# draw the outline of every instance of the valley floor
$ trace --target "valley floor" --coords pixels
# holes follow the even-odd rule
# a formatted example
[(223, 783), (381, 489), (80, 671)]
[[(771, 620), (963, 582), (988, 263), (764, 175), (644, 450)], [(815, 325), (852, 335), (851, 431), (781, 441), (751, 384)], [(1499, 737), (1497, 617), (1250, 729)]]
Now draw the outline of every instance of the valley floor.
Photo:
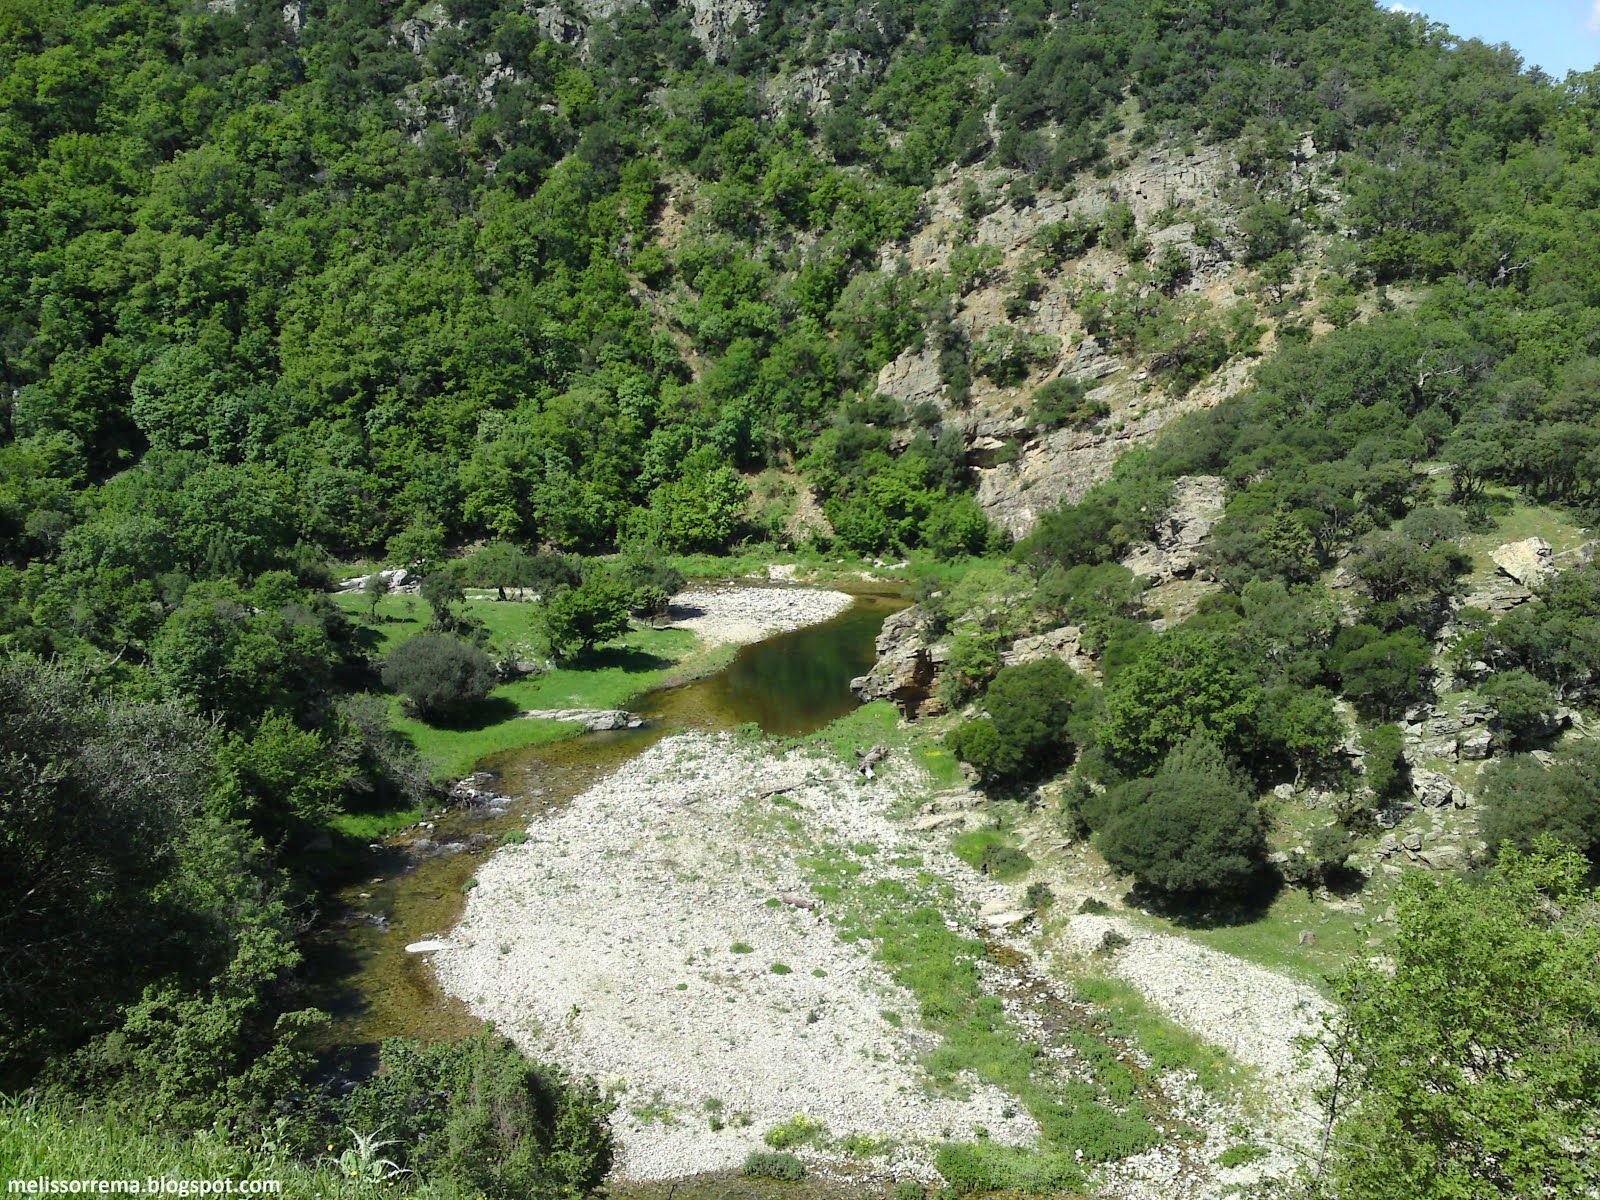
[[(897, 756), (870, 782), (833, 755), (727, 735), (683, 734), (664, 739), (552, 815), (482, 868), (452, 946), (434, 958), (444, 988), (533, 1052), (618, 1089), (619, 1180), (664, 1179), (737, 1167), (751, 1151), (787, 1145), (823, 1174), (845, 1162), (883, 1176), (932, 1178), (933, 1152), (944, 1141), (1029, 1145), (1038, 1139), (1029, 1104), (965, 1069), (938, 1084), (926, 1066), (942, 1040), (919, 995), (886, 967), (877, 939), (859, 933), (927, 902), (980, 952), (982, 978), (1020, 1040), (1042, 1045), (1040, 1096), (1070, 1079), (1094, 1083), (1114, 1109), (1131, 1098), (1110, 1088), (1095, 1053), (1108, 1047), (1161, 1133), (1160, 1145), (1106, 1166), (1093, 1186), (1126, 1200), (1212, 1196), (1287, 1168), (1312, 1134), (1307, 1073), (1295, 1061), (1295, 1035), (1313, 1030), (1320, 1002), (1307, 986), (1172, 935), (1148, 935), (1121, 918), (1086, 915), (1048, 922), (1049, 938), (1019, 917), (1023, 888), (982, 877), (948, 851), (950, 821), (928, 815), (971, 800), (948, 792), (930, 806), (925, 773)], [(1202, 1089), (1190, 1071), (1154, 1071), (1135, 1040), (1104, 1036), (1095, 1009), (1074, 992), (1074, 977), (1120, 975), (1166, 1016), (1232, 1055), (1228, 1081)], [(860, 897), (902, 897), (864, 917)], [(1123, 948), (1096, 949), (1112, 927), (1130, 939)], [(1081, 897), (1061, 895), (1057, 908), (1072, 913)]]

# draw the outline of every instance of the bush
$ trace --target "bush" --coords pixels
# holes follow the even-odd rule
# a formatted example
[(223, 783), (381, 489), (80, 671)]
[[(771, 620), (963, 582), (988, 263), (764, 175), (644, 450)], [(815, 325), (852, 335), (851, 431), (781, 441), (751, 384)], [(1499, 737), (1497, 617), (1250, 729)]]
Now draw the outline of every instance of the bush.
[(771, 1179), (789, 1182), (795, 1182), (805, 1178), (806, 1168), (803, 1162), (794, 1155), (784, 1152), (751, 1152), (743, 1163), (743, 1173), (746, 1177)]
[(1230, 768), (1220, 749), (1206, 735), (1196, 735), (1173, 751), (1153, 778), (1127, 782), (1111, 789), (1105, 797), (1105, 823), (1096, 836), (1100, 851), (1111, 865), (1145, 885), (1171, 893), (1225, 892), (1242, 888), (1256, 875), (1265, 847), (1262, 820), (1250, 793)]
[(1409, 792), (1409, 768), (1403, 756), (1404, 738), (1401, 730), (1395, 724), (1385, 724), (1363, 731), (1359, 740), (1367, 784), (1379, 799), (1392, 799)]
[(1077, 742), (1085, 736), (1092, 693), (1083, 680), (1062, 661), (1052, 658), (1000, 670), (982, 702), (990, 716), (965, 723), (946, 736), (945, 747), (977, 770), (985, 782), (993, 783), (1038, 775), (1069, 758)]
[(464, 1193), (499, 1198), (588, 1194), (601, 1183), (612, 1161), (611, 1135), (606, 1120), (613, 1106), (589, 1084), (569, 1080), (557, 1070), (535, 1066), (507, 1038), (487, 1033), (465, 1042), (422, 1046), (395, 1038), (383, 1043), (380, 1072), (357, 1087), (343, 1104), (346, 1121), (353, 1129), (381, 1131), (395, 1142), (393, 1153), (407, 1167), (432, 1180), (449, 1180)]
[(1484, 681), (1479, 690), (1494, 712), (1496, 729), (1503, 739), (1513, 744), (1522, 743), (1553, 733), (1556, 728), (1554, 717), (1559, 701), (1554, 689), (1547, 683), (1525, 670), (1518, 669), (1497, 674)]
[(1065, 427), (1083, 428), (1109, 415), (1110, 409), (1104, 402), (1087, 398), (1085, 385), (1081, 381), (1058, 378), (1045, 383), (1035, 391), (1030, 419), (1035, 430), (1048, 430)]
[(389, 654), (381, 671), (385, 686), (406, 696), (420, 717), (430, 720), (440, 718), (488, 695), (495, 681), (493, 666), (486, 654), (476, 646), (448, 634), (423, 633), (399, 644)]
[(1542, 835), (1549, 835), (1594, 859), (1600, 859), (1600, 743), (1584, 742), (1560, 754), (1547, 768), (1529, 756), (1517, 755), (1491, 765), (1480, 778), (1484, 811), (1481, 828), (1492, 852), (1498, 854), (1507, 846), (1528, 851)]

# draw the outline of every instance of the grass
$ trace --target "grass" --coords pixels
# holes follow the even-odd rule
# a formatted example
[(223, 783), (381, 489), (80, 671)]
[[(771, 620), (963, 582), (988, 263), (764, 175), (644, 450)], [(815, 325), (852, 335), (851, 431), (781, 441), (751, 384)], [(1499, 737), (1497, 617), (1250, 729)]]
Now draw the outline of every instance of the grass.
[[(25, 1180), (40, 1177), (59, 1180), (138, 1180), (141, 1184), (153, 1177), (181, 1180), (278, 1180), (285, 1200), (333, 1200), (374, 1195), (381, 1185), (348, 1175), (334, 1156), (353, 1154), (348, 1131), (341, 1130), (335, 1151), (307, 1164), (264, 1140), (232, 1141), (216, 1130), (184, 1135), (149, 1131), (115, 1116), (76, 1111), (66, 1112), (41, 1104), (0, 1098), (0, 1160), (9, 1179)], [(407, 1180), (406, 1193), (421, 1200), (442, 1200), (459, 1195), (454, 1188), (439, 1189), (413, 1177)]]
[[(1199, 943), (1290, 976), (1326, 992), (1329, 980), (1349, 962), (1371, 952), (1365, 943), (1373, 931), (1369, 917), (1320, 903), (1301, 890), (1285, 887), (1257, 919), (1237, 924), (1175, 928), (1170, 921), (1129, 913), (1135, 919), (1163, 932), (1176, 932)], [(1314, 938), (1312, 945), (1299, 945), (1299, 935), (1309, 930)], [(1367, 901), (1369, 908), (1374, 905), (1369, 891)]]
[(953, 840), (952, 849), (955, 855), (975, 870), (981, 871), (997, 881), (1006, 882), (1021, 878), (1033, 868), (1033, 861), (1026, 853), (1016, 848), (1008, 835), (996, 829), (979, 829), (960, 834)]
[(1192, 1072), (1203, 1089), (1212, 1095), (1225, 1095), (1232, 1091), (1238, 1067), (1224, 1051), (1208, 1044), (1152, 1008), (1137, 989), (1121, 980), (1091, 976), (1081, 976), (1073, 980), (1076, 998), (1098, 1008), (1108, 1033), (1119, 1040), (1138, 1045), (1149, 1057), (1156, 1070)]
[[(541, 674), (501, 684), (451, 726), (431, 724), (405, 715), (398, 698), (391, 698), (393, 726), (407, 737), (441, 779), (462, 776), (488, 755), (570, 737), (576, 725), (522, 718), (517, 714), (530, 709), (581, 708), (625, 708), (644, 693), (675, 678), (713, 668), (725, 657), (725, 652), (703, 651), (694, 636), (685, 630), (640, 628), (565, 665)], [(341, 595), (336, 599), (365, 629), (371, 650), (380, 655), (425, 628), (428, 608), (413, 596), (389, 596), (379, 602), (377, 623), (368, 623), (368, 600), (360, 595)], [(485, 624), (492, 657), (527, 657), (535, 604), (516, 601), (467, 601), (462, 609)], [(385, 815), (363, 814), (341, 818), (340, 827), (349, 833), (370, 837), (382, 831)]]
[(790, 740), (785, 744), (823, 750), (840, 761), (853, 765), (856, 761), (855, 750), (882, 745), (891, 752), (887, 765), (908, 761), (927, 773), (935, 790), (953, 787), (963, 782), (959, 762), (920, 727), (901, 720), (899, 711), (891, 701), (878, 700), (855, 709), (812, 734)]
[[(942, 912), (956, 900), (947, 883), (931, 873), (921, 872), (914, 887), (894, 878), (863, 885), (864, 867), (843, 848), (835, 847), (802, 862), (812, 877), (813, 892), (826, 902), (845, 942), (871, 938), (894, 980), (916, 997), (923, 1026), (939, 1036), (939, 1045), (923, 1059), (934, 1085), (956, 1092), (972, 1077), (1015, 1096), (1040, 1125), (1042, 1149), (1030, 1152), (954, 1141), (940, 1151), (941, 1170), (949, 1164), (948, 1180), (957, 1190), (1002, 1187), (1025, 1191), (1072, 1186), (1082, 1179), (1072, 1155), (1081, 1151), (1084, 1164), (1120, 1159), (1155, 1145), (1161, 1138), (1140, 1101), (1110, 1073), (1093, 1081), (1058, 1077), (1031, 1038), (1006, 1012), (1002, 999), (985, 991), (980, 966), (988, 951), (982, 942), (949, 928)], [(1120, 1091), (1112, 1105), (1107, 1087)]]
[(1490, 556), (1501, 545), (1538, 536), (1548, 541), (1556, 555), (1575, 549), (1588, 540), (1584, 531), (1568, 513), (1552, 507), (1529, 504), (1503, 489), (1490, 489), (1491, 495), (1507, 507), (1498, 517), (1495, 528), (1487, 533), (1467, 535), (1460, 540), (1461, 547), (1472, 559), (1472, 571), (1465, 582), (1469, 592), (1484, 588), (1497, 578), (1498, 570)]

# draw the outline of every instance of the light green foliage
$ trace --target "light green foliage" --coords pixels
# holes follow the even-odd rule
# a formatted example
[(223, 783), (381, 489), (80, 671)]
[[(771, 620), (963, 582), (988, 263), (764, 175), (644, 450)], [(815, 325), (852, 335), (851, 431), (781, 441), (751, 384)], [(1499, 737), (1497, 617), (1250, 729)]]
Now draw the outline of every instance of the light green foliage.
[(554, 658), (566, 660), (622, 636), (629, 629), (629, 610), (634, 593), (623, 580), (604, 570), (595, 570), (590, 573), (578, 587), (559, 591), (544, 601), (536, 619), (536, 630)]
[(1236, 752), (1252, 741), (1260, 714), (1262, 691), (1250, 676), (1241, 658), (1217, 638), (1181, 627), (1152, 641), (1134, 662), (1109, 683), (1105, 690), (1106, 715), (1098, 730), (1098, 745), (1110, 763), (1129, 774), (1150, 770), (1185, 739), (1203, 729), (1225, 749)]
[(529, 1195), (573, 1197), (588, 1194), (601, 1180), (611, 1164), (611, 1136), (606, 1120), (614, 1106), (590, 1084), (570, 1080), (556, 1069), (535, 1066), (508, 1040), (489, 1033), (462, 1042), (425, 1046), (393, 1039), (384, 1044), (380, 1072), (356, 1088), (341, 1104), (341, 1114), (355, 1129), (381, 1129), (391, 1138), (391, 1154), (420, 1176), (450, 1182), (469, 1193), (506, 1200)]
[(1346, 970), (1323, 1042), (1336, 1069), (1326, 1097), (1334, 1124), (1326, 1172), (1338, 1195), (1355, 1200), (1403, 1195), (1428, 1200), (1463, 1197), (1545, 1195), (1577, 1199), (1600, 1185), (1600, 1161), (1585, 1148), (1595, 1129), (1600, 1083), (1600, 986), (1592, 965), (1600, 951), (1599, 897), (1585, 883), (1588, 867), (1581, 857), (1543, 849), (1526, 856), (1510, 851), (1480, 880), (1409, 874), (1397, 898), (1397, 932), (1389, 950), (1392, 970), (1358, 959)]

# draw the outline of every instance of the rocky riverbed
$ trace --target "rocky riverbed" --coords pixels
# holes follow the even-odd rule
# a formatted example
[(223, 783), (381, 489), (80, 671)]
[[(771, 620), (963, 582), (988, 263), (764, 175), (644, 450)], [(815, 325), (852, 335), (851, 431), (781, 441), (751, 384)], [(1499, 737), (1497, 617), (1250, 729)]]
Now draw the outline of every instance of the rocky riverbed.
[(930, 1145), (944, 1138), (973, 1138), (981, 1127), (997, 1141), (1021, 1144), (1035, 1135), (1033, 1122), (993, 1087), (973, 1086), (967, 1098), (930, 1097), (916, 1059), (932, 1045), (916, 1028), (915, 1002), (873, 961), (868, 946), (839, 940), (798, 859), (824, 845), (875, 842), (886, 854), (902, 837), (885, 813), (902, 798), (890, 781), (864, 781), (838, 762), (799, 752), (781, 756), (732, 735), (668, 737), (530, 830), (527, 843), (508, 848), (482, 869), (453, 942), (434, 959), (444, 988), (530, 1050), (620, 1089), (618, 1175), (631, 1179), (668, 1178), (739, 1165), (769, 1129), (802, 1115), (824, 1123), (829, 1136), (879, 1139), (897, 1144), (880, 1162), (899, 1173), (926, 1174)]

